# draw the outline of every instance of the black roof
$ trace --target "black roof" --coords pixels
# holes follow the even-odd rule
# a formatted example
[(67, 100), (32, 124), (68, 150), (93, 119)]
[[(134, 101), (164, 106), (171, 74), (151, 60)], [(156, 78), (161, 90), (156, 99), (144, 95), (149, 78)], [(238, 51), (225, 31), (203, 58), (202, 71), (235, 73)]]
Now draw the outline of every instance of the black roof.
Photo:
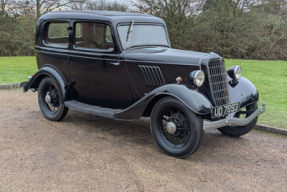
[(89, 11), (53, 11), (43, 15), (39, 18), (38, 24), (46, 20), (61, 19), (72, 19), (87, 20), (108, 21), (112, 23), (113, 25), (117, 25), (119, 23), (126, 22), (130, 22), (134, 19), (134, 22), (140, 22), (161, 23), (165, 25), (165, 24), (163, 20), (157, 17), (147, 14), (143, 14), (127, 12), (111, 11), (106, 11), (93, 10)]
[(91, 14), (105, 16), (147, 16), (154, 17), (154, 16), (147, 14), (143, 14), (128, 12), (112, 11), (95, 10), (88, 10), (82, 11), (74, 10), (70, 11), (72, 10), (68, 11), (55, 11), (48, 13), (51, 14), (60, 14), (58, 13), (65, 14), (71, 13), (74, 14), (76, 13)]

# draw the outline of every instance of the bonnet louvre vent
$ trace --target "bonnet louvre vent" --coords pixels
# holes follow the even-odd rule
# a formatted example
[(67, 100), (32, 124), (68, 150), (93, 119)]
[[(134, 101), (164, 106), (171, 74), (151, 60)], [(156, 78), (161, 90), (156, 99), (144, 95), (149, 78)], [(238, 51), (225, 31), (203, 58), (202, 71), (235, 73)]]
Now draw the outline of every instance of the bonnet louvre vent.
[(157, 66), (153, 66), (139, 65), (139, 69), (140, 68), (142, 72), (148, 87), (156, 87), (160, 86), (165, 85), (165, 81), (163, 77), (162, 73), (159, 67)]

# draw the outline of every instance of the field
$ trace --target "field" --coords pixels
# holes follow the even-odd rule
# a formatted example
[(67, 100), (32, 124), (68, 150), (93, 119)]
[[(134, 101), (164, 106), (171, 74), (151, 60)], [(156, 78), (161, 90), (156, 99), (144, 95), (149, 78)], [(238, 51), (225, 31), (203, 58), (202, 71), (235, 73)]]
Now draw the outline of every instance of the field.
[(0, 57), (0, 84), (17, 83), (21, 82), (28, 81), (27, 77), (32, 75), (33, 74), (37, 71), (36, 58), (34, 57)]
[[(267, 111), (259, 117), (259, 123), (278, 127), (287, 129), (287, 65), (287, 61), (268, 61), (246, 60), (238, 60), (226, 59), (225, 61), (228, 68), (234, 65), (241, 65), (243, 70), (242, 75), (253, 82), (257, 88), (260, 96), (259, 103), (260, 106), (262, 102), (266, 102), (267, 107)], [(27, 76), (34, 74), (37, 70), (35, 57), (0, 57), (0, 84), (15, 83), (27, 81)]]
[(267, 108), (266, 112), (259, 117), (259, 123), (269, 125), (275, 126), (281, 128), (287, 128), (287, 65), (287, 61), (268, 61), (246, 60), (229, 60), (231, 59), (225, 60), (227, 69), (228, 68), (234, 65), (241, 65), (242, 69), (242, 75), (251, 81), (255, 85), (259, 92), (259, 104), (265, 101)]

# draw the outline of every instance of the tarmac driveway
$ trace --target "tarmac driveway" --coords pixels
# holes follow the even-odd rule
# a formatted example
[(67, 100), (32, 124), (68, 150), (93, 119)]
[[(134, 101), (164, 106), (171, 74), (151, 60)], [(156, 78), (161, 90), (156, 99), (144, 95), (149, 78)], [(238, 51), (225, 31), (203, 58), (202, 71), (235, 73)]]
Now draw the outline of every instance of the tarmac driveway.
[(0, 191), (282, 191), (287, 190), (287, 137), (254, 131), (240, 138), (231, 138), (223, 135), (217, 131), (206, 132), (202, 145), (197, 152), (188, 158), (183, 160), (172, 158), (162, 153), (153, 140), (149, 128), (149, 123), (147, 119), (134, 122), (121, 122), (89, 115), (73, 111), (69, 111), (65, 119), (61, 122), (52, 122), (45, 119), (40, 112), (37, 101), (37, 94), (30, 91), (24, 94), (21, 89), (15, 90), (0, 90)]

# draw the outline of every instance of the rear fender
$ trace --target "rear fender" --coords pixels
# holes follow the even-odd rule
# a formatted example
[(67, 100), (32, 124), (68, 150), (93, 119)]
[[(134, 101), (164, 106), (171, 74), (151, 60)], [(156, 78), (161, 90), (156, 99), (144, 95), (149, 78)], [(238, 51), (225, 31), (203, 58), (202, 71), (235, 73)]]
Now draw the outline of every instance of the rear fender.
[(48, 77), (46, 76), (53, 78), (58, 84), (61, 89), (60, 93), (61, 101), (64, 101), (69, 100), (74, 97), (71, 96), (73, 95), (71, 91), (68, 91), (69, 85), (69, 83), (61, 72), (55, 67), (51, 65), (47, 64), (37, 71), (27, 84), (23, 87), (23, 91), (26, 92), (30, 89), (32, 88), (36, 88), (35, 89), (39, 87), (39, 85), (43, 78)]
[(179, 84), (169, 84), (160, 87), (147, 94), (142, 98), (134, 104), (128, 108), (122, 111), (115, 114), (115, 119), (126, 120), (133, 120), (138, 119), (144, 115), (149, 116), (152, 109), (155, 103), (160, 99), (167, 96), (171, 96), (179, 100), (191, 110), (199, 115), (203, 115), (211, 113), (212, 104), (210, 102), (205, 96), (196, 90), (191, 88), (187, 85)]

